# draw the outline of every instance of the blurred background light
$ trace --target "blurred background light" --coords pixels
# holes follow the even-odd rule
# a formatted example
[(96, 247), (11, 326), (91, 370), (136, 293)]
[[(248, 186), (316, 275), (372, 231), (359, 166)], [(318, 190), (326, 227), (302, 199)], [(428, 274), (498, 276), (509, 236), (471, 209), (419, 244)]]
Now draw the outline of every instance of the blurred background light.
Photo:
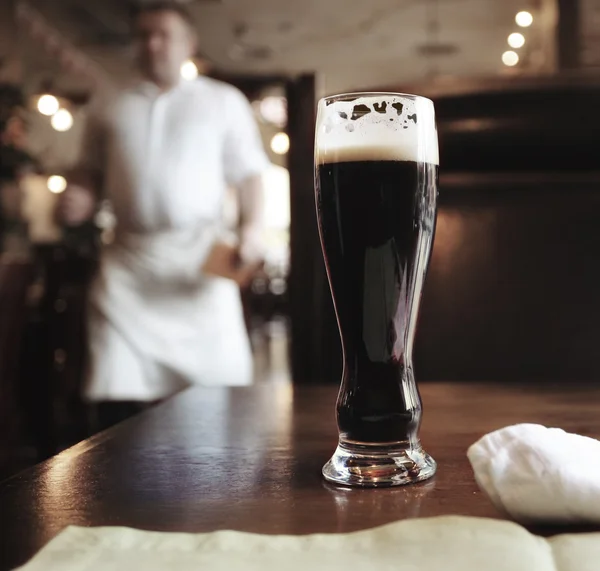
[(515, 48), (521, 48), (525, 43), (525, 38), (523, 34), (516, 32), (515, 33), (511, 33), (508, 37), (508, 43), (510, 47)]
[(71, 113), (66, 109), (60, 109), (52, 116), (51, 123), (52, 126), (56, 131), (63, 132), (70, 130), (73, 124), (73, 117)]
[(272, 137), (270, 145), (272, 150), (275, 154), (282, 155), (286, 154), (288, 152), (290, 144), (289, 138), (287, 134), (283, 132), (279, 132)]
[(59, 109), (59, 103), (58, 99), (54, 96), (49, 94), (45, 94), (40, 96), (37, 103), (37, 108), (40, 113), (44, 115), (49, 116), (54, 115)]
[(57, 175), (53, 175), (48, 178), (47, 183), (48, 190), (53, 193), (57, 194), (62, 193), (66, 189), (67, 185), (67, 181), (63, 176)]
[(198, 68), (196, 64), (191, 60), (186, 60), (181, 66), (180, 72), (181, 76), (184, 80), (191, 81), (197, 78), (199, 74)]
[(516, 14), (515, 21), (519, 27), (530, 27), (533, 22), (533, 17), (531, 13), (527, 11), (521, 11)]
[(519, 61), (519, 57), (517, 53), (509, 50), (510, 51), (505, 51), (502, 55), (502, 60), (503, 64), (509, 67), (512, 67), (516, 65)]

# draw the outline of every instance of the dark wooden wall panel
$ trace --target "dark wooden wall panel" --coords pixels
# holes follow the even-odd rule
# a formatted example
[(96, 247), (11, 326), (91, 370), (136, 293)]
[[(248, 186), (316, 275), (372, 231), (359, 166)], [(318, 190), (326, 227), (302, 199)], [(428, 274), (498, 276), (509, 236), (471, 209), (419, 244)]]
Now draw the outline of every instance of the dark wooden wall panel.
[[(415, 349), (415, 367), (418, 380), (480, 380), (521, 381), (537, 379), (549, 381), (600, 381), (600, 361), (597, 357), (600, 338), (600, 228), (600, 83), (594, 79), (534, 79), (471, 83), (468, 90), (456, 87), (448, 93), (426, 86), (394, 86), (390, 91), (410, 91), (432, 96), (436, 105), (441, 151), (441, 179), (438, 226), (430, 270), (425, 287)], [(327, 298), (322, 295), (322, 282), (295, 286), (297, 297), (303, 299), (302, 318), (312, 320), (313, 326), (296, 331), (293, 351), (313, 359), (300, 376), (294, 368), (295, 382), (310, 380), (339, 382), (340, 368), (339, 338)], [(305, 211), (303, 234), (315, 233), (314, 212)], [(321, 258), (313, 243), (311, 255)]]
[(600, 364), (596, 357), (600, 343), (600, 191), (600, 176), (590, 176), (568, 184), (540, 174), (538, 179), (520, 180), (516, 175), (509, 188), (501, 188), (491, 174), (487, 177), (467, 176), (442, 184), (437, 231), (430, 270), (424, 293), (415, 353), (418, 379), (571, 380), (600, 380)]

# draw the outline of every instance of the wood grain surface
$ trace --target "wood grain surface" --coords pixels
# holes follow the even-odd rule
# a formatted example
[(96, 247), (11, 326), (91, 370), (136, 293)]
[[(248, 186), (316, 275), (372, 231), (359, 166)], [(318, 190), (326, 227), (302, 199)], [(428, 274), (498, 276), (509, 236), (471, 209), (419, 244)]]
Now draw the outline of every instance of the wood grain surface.
[[(130, 526), (153, 530), (203, 532), (222, 528), (272, 534), (301, 534), (317, 532), (344, 532), (367, 528), (401, 519), (451, 514), (503, 518), (476, 486), (465, 452), (468, 446), (486, 432), (517, 422), (538, 422), (595, 437), (600, 437), (600, 389), (557, 385), (522, 386), (493, 384), (433, 383), (420, 386), (425, 409), (421, 435), (424, 446), (438, 462), (438, 474), (429, 482), (402, 488), (361, 490), (337, 488), (324, 483), (319, 471), (335, 447), (337, 434), (334, 417), (335, 386), (260, 385), (246, 388), (189, 389), (154, 409), (94, 437), (0, 484), (0, 571), (23, 563), (67, 525), (95, 526), (104, 525)], [(549, 528), (541, 531), (547, 535), (556, 531)]]

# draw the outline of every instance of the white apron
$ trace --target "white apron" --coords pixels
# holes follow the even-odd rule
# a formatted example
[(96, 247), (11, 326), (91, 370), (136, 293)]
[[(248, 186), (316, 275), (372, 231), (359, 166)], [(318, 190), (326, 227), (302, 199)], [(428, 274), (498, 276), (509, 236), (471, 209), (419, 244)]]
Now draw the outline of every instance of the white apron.
[(237, 284), (230, 280), (200, 275), (200, 267), (213, 241), (214, 231), (204, 229), (122, 237), (103, 253), (100, 270), (91, 290), (89, 308), (90, 373), (84, 396), (93, 401), (114, 400), (150, 401), (166, 397), (192, 384), (213, 385), (245, 385), (252, 381), (252, 357)]

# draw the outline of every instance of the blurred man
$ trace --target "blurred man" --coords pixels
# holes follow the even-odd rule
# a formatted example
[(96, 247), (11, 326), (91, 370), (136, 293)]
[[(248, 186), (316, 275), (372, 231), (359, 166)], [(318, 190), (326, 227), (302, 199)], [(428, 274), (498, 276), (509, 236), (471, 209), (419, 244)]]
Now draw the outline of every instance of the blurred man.
[[(248, 100), (234, 87), (206, 78), (186, 82), (179, 77), (182, 63), (193, 55), (196, 49), (191, 20), (180, 4), (162, 2), (143, 5), (132, 19), (140, 78), (133, 87), (111, 97), (91, 113), (81, 162), (62, 201), (60, 212), (66, 224), (76, 225), (92, 217), (99, 193), (111, 201), (117, 221), (114, 243), (102, 253), (101, 268), (91, 292), (89, 327), (91, 368), (84, 396), (99, 404), (100, 424), (105, 426), (135, 411), (140, 404), (158, 400), (194, 383), (209, 385), (241, 385), (251, 383), (252, 361), (242, 310), (238, 285), (262, 256), (262, 174), (268, 163)], [(222, 241), (219, 224), (226, 185), (237, 188), (242, 216), (237, 255)]]

